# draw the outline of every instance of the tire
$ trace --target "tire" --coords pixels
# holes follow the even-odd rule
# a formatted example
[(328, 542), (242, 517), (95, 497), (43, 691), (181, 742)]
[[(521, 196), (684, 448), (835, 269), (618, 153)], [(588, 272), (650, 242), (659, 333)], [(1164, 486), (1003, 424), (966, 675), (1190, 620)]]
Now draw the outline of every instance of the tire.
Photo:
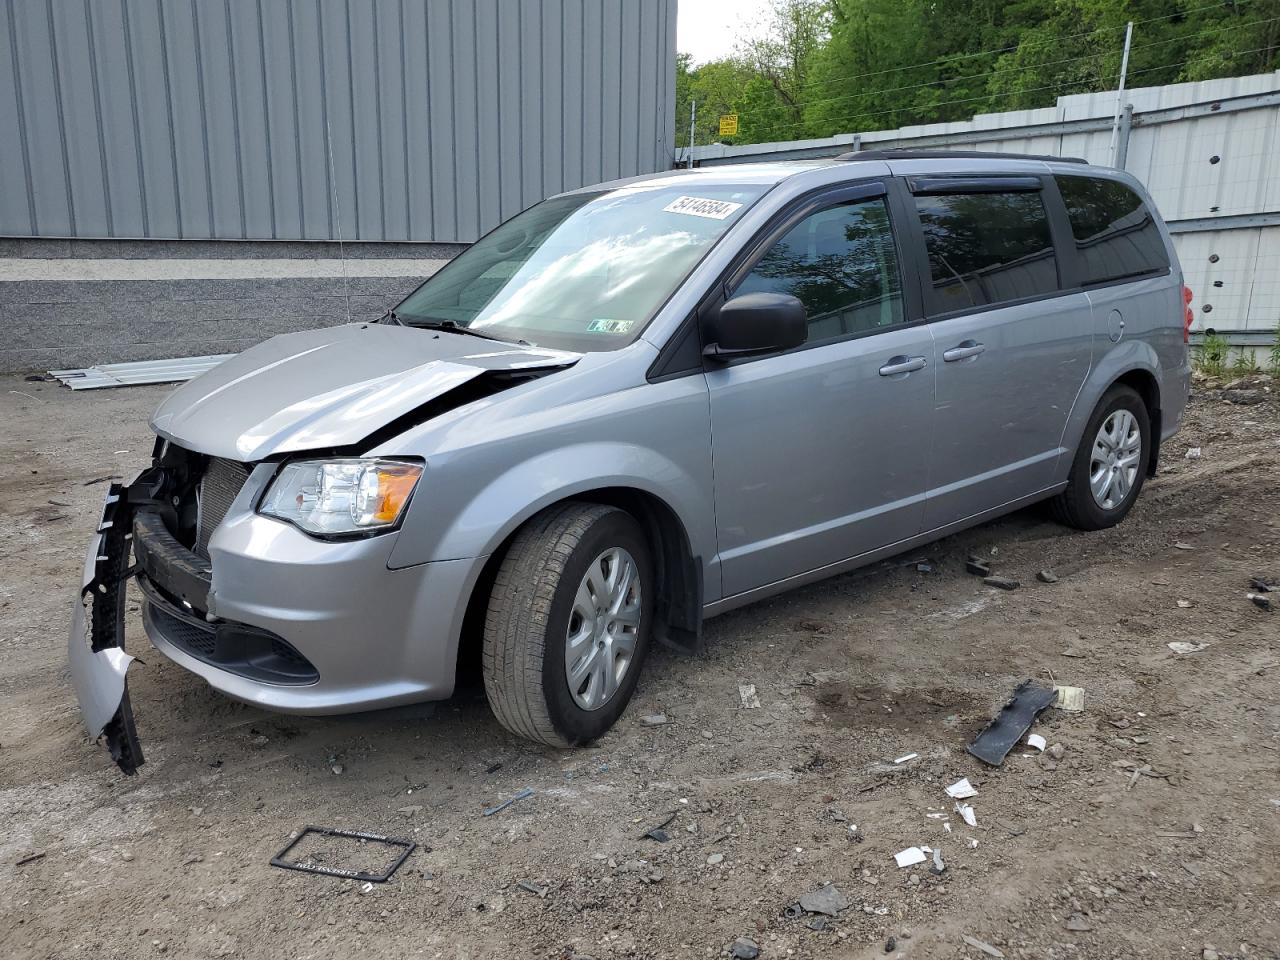
[[(595, 741), (617, 721), (633, 694), (649, 646), (655, 585), (651, 553), (640, 525), (629, 514), (617, 508), (582, 502), (570, 502), (549, 509), (531, 519), (517, 534), (498, 569), (488, 604), (483, 641), (483, 673), (487, 698), (497, 719), (506, 729), (529, 740), (557, 747), (571, 747)], [(612, 571), (627, 569), (629, 560), (639, 580), (635, 592), (619, 585), (625, 595), (620, 617), (639, 619), (632, 625), (597, 614), (589, 621), (580, 614), (589, 567), (602, 595), (607, 593)], [(573, 690), (566, 668), (570, 628), (580, 640), (575, 666), (595, 665), (589, 678)], [(608, 695), (608, 663), (619, 664), (628, 641), (633, 646), (615, 691)], [(605, 698), (596, 706), (583, 706), (593, 695)], [(604, 621), (608, 634), (598, 633), (591, 625)], [(618, 660), (608, 657), (616, 649)]]
[[(1050, 502), (1050, 510), (1059, 522), (1081, 530), (1092, 531), (1111, 527), (1123, 520), (1132, 508), (1145, 480), (1151, 451), (1150, 418), (1144, 401), (1136, 391), (1129, 387), (1118, 384), (1111, 387), (1103, 396), (1087, 424), (1073, 459), (1066, 488)], [(1136, 472), (1122, 496), (1116, 496), (1116, 488), (1111, 488), (1110, 505), (1100, 503), (1091, 486), (1091, 467), (1094, 463), (1095, 444), (1100, 440), (1099, 431), (1118, 412), (1128, 412), (1139, 433), (1139, 447), (1136, 463)], [(1115, 423), (1123, 422), (1119, 417)], [(1121, 472), (1128, 473), (1122, 466)]]

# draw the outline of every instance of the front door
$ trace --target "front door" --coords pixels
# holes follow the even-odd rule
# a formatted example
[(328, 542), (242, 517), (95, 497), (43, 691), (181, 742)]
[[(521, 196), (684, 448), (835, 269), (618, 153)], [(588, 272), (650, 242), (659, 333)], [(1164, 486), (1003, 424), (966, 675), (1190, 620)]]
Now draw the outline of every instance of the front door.
[(917, 534), (922, 524), (933, 402), (933, 341), (927, 326), (910, 323), (916, 311), (905, 306), (896, 242), (883, 186), (875, 185), (828, 202), (814, 201), (776, 228), (774, 238), (726, 295), (764, 291), (794, 295), (807, 307), (809, 342), (796, 350), (709, 369), (718, 552), (725, 598), (846, 559)]
[[(1085, 293), (1063, 292), (1041, 177), (994, 178), (985, 184), (968, 178), (953, 188), (958, 192), (918, 193), (914, 198), (931, 275), (924, 280), (926, 309), (933, 317), (934, 366), (936, 376), (932, 469), (924, 528), (931, 530), (1035, 493), (1053, 484), (1061, 452), (1063, 428), (1091, 364), (1092, 313)], [(945, 180), (915, 184), (934, 191), (951, 191)]]

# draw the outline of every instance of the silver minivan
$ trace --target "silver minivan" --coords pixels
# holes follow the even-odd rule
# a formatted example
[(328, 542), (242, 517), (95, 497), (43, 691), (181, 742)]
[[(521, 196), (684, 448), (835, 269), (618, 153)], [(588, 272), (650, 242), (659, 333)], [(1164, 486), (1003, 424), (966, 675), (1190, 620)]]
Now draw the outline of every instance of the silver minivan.
[(933, 540), (1043, 499), (1065, 524), (1092, 531), (1125, 517), (1182, 417), (1189, 386), (1189, 299), (1168, 233), (1142, 186), (1127, 174), (1070, 160), (969, 153), (860, 152), (831, 160), (713, 167), (616, 181), (550, 198), (496, 228), (432, 277), (379, 321), (273, 337), (176, 390), (154, 414), (154, 463), (129, 484), (113, 486), (87, 557), (69, 644), (71, 669), (90, 735), (101, 735), (126, 773), (142, 762), (126, 685), (124, 585), (136, 579), (146, 634), (158, 650), (229, 696), (274, 710), (317, 715), (450, 697), (461, 656), (478, 658), (492, 710), (507, 729), (537, 742), (566, 747), (599, 738), (625, 710), (652, 642), (696, 650), (705, 618)]

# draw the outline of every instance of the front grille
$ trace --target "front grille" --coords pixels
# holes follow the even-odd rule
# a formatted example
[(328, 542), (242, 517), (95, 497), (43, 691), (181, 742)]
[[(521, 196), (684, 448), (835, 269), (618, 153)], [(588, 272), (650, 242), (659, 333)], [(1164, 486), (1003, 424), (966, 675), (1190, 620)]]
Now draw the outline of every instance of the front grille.
[(225, 458), (211, 458), (204, 474), (199, 483), (197, 494), (198, 512), (195, 551), (202, 556), (208, 557), (207, 547), (212, 533), (223, 520), (249, 476), (249, 469), (245, 464)]

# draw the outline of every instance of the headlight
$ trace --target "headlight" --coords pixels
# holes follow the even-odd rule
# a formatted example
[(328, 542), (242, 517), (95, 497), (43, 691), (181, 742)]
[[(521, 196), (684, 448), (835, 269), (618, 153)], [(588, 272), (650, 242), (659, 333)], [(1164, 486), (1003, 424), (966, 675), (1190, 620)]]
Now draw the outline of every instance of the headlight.
[(290, 462), (285, 465), (273, 481), (259, 509), (261, 514), (291, 522), (309, 533), (328, 535), (370, 532), (394, 526), (398, 521), (423, 471), (422, 464), (382, 459), (339, 459)]

